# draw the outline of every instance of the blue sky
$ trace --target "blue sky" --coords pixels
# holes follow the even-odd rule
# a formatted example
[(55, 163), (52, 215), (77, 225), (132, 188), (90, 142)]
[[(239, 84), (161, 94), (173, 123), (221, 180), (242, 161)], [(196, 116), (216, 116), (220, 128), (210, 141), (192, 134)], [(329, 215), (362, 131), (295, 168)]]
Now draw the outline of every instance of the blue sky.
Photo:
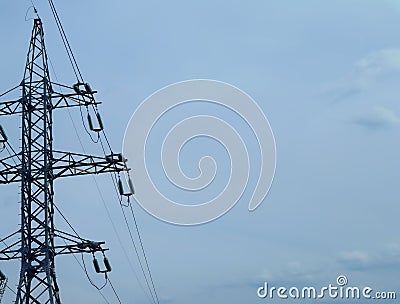
[[(252, 96), (264, 111), (273, 129), (277, 146), (277, 167), (275, 179), (269, 195), (255, 212), (249, 213), (247, 209), (255, 176), (239, 203), (223, 217), (209, 224), (192, 227), (174, 226), (157, 220), (136, 206), (137, 216), (161, 303), (264, 303), (256, 297), (256, 289), (267, 280), (270, 284), (287, 286), (322, 285), (333, 282), (339, 274), (345, 274), (354, 286), (369, 285), (375, 289), (400, 291), (397, 283), (400, 265), (398, 186), (400, 113), (398, 85), (400, 78), (400, 0), (329, 1), (131, 1), (119, 0), (108, 2), (74, 0), (55, 3), (85, 79), (99, 92), (98, 99), (103, 102), (100, 108), (111, 143), (115, 150), (121, 150), (124, 132), (130, 117), (141, 101), (158, 89), (178, 81), (197, 78), (209, 78), (231, 83)], [(92, 239), (105, 240), (111, 249), (108, 255), (113, 266), (111, 278), (124, 303), (149, 303), (125, 257), (92, 179), (88, 176), (57, 181), (55, 201), (80, 234)], [(0, 92), (21, 82), (32, 23), (23, 21), (30, 2), (3, 0), (0, 12), (1, 57), (0, 62)], [(63, 302), (103, 303), (97, 292), (90, 285), (73, 257), (58, 257), (57, 271)], [(46, 1), (35, 1), (45, 26), (47, 48), (60, 82), (73, 84), (74, 78)], [(100, 176), (98, 181), (119, 235), (123, 242), (134, 270), (140, 277), (140, 270), (131, 247), (109, 176)], [(18, 187), (2, 185), (0, 200), (1, 211), (0, 234), (4, 235), (18, 229)], [(65, 150), (81, 151), (67, 112), (56, 113), (55, 146)], [(202, 142), (189, 148), (183, 159), (189, 173), (199, 159), (190, 157), (191, 152), (203, 148), (205, 154), (216, 152), (216, 159), (224, 155), (215, 144)], [(97, 146), (91, 145), (80, 124), (79, 111), (70, 110), (88, 152), (102, 154)], [(0, 268), (10, 276), (10, 285), (15, 284), (20, 265), (1, 262)], [(18, 121), (0, 119), (11, 139), (18, 137)], [(111, 303), (117, 303), (108, 287), (104, 292)], [(4, 302), (11, 302), (12, 295), (7, 293)], [(101, 278), (94, 276), (96, 282), (102, 283)], [(221, 183), (226, 172), (222, 170)]]

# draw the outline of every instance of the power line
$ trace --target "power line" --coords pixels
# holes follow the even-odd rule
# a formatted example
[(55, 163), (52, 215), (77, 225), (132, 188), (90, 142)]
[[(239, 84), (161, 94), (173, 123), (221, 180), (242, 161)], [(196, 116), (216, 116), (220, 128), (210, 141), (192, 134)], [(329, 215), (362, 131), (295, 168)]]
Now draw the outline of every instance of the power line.
[[(127, 207), (127, 205), (124, 205), (122, 201), (122, 194), (118, 195), (119, 194), (118, 189), (117, 173), (113, 172), (110, 172), (111, 176), (120, 205), (125, 222), (132, 243), (135, 250), (138, 260), (140, 266), (148, 288), (149, 288), (150, 293), (154, 303), (159, 303), (158, 297), (153, 278), (151, 272), (146, 254), (144, 248), (140, 233), (132, 207), (132, 205), (129, 201), (128, 204), (130, 206), (133, 217), (136, 230), (139, 238), (140, 244), (146, 265), (148, 274), (150, 278), (151, 288), (147, 277), (146, 272), (142, 263), (137, 247), (133, 237), (132, 232), (123, 207)], [(100, 138), (100, 143), (104, 153), (105, 153), (105, 149), (103, 143)], [(108, 144), (110, 148), (110, 145), (107, 139)], [(103, 131), (103, 132), (105, 136), (105, 131)]]
[(63, 214), (59, 208), (58, 208), (56, 204), (54, 204), (54, 206), (55, 208), (66, 222), (68, 225), (76, 235), (77, 237), (81, 239), (81, 238), (77, 232), (70, 223), (67, 219)]
[(122, 304), (122, 303), (119, 296), (118, 295), (110, 279), (109, 278), (109, 282), (112, 289), (115, 295), (118, 300), (119, 303)]
[[(128, 230), (130, 237), (132, 243), (136, 254), (139, 262), (140, 267), (144, 276), (146, 283), (146, 284), (150, 291), (151, 291), (150, 283), (149, 282), (140, 257), (136, 244), (134, 240), (133, 235), (123, 208), (121, 205), (121, 211), (122, 211), (126, 226)], [(153, 294), (153, 292), (151, 292), (151, 296), (153, 299), (154, 303), (157, 303), (155, 298)]]
[[(152, 287), (151, 289), (145, 272), (130, 228), (123, 207), (121, 198), (119, 196), (119, 200), (124, 219), (126, 224), (141, 268), (151, 295), (153, 301), (159, 303), (158, 295), (157, 294), (147, 258), (134, 213), (131, 204), (129, 204), (130, 206), (135, 226), (139, 239), (141, 248), (151, 282)], [(83, 82), (83, 78), (69, 42), (62, 25), (56, 9), (52, 0), (48, 0), (59, 31), (63, 41), (64, 46), (77, 79)], [(97, 141), (93, 139), (84, 122), (82, 110), (82, 106), (79, 106), (82, 122), (86, 132), (88, 133), (92, 141), (96, 143), (100, 141), (101, 146), (104, 153), (106, 155), (103, 143), (100, 135), (97, 131), (98, 136)], [(112, 155), (113, 153), (110, 143), (102, 125), (100, 129), (102, 133)], [(118, 195), (118, 189), (116, 173), (112, 174), (110, 171), (113, 183)], [(99, 112), (97, 108), (97, 105), (92, 103), (92, 106), (95, 114), (99, 117)], [(105, 207), (106, 205), (103, 198), (96, 180), (94, 179), (99, 192)], [(79, 137), (76, 127), (69, 112), (76, 133)], [(113, 222), (107, 208), (106, 208), (110, 221)], [(113, 223), (114, 231), (118, 234)], [(83, 149), (82, 141), (79, 139), (80, 143)], [(89, 111), (86, 105), (88, 115), (89, 117)], [(154, 291), (155, 299), (153, 293)]]
[[(92, 286), (96, 289), (106, 302), (106, 303), (110, 304), (101, 291), (107, 285), (108, 281), (107, 274), (105, 274), (105, 284), (100, 287), (99, 287), (93, 282), (88, 273), (86, 265), (84, 259), (83, 254), (81, 254), (82, 260), (82, 265), (73, 253), (73, 257), (84, 272), (88, 280)], [(71, 228), (78, 238), (80, 238), (79, 234), (78, 233), (73, 227), (61, 211), (55, 204), (54, 206), (55, 208), (66, 222), (70, 228)], [(64, 243), (67, 245), (65, 240), (63, 238)]]
[[(150, 293), (154, 303), (159, 303), (159, 301), (154, 282), (151, 272), (146, 254), (144, 250), (143, 242), (142, 241), (137, 223), (133, 211), (132, 206), (129, 202), (128, 204), (131, 208), (137, 233), (139, 237), (141, 249), (143, 254), (147, 269), (147, 272), (150, 278), (151, 288), (147, 277), (146, 272), (142, 263), (137, 247), (133, 237), (132, 232), (123, 207), (128, 207), (122, 204), (122, 194), (118, 196), (117, 174), (114, 172), (110, 172), (120, 205), (126, 226), (138, 260), (140, 266), (148, 288), (149, 288)], [(102, 130), (104, 136), (110, 149), (112, 148), (107, 138), (104, 130)], [(104, 145), (100, 137), (100, 143), (104, 154), (105, 152)]]
[[(131, 269), (134, 274), (139, 285), (147, 297), (148, 296), (149, 296), (145, 291), (145, 290), (139, 279), (139, 278), (130, 260), (126, 250), (124, 246), (120, 236), (117, 230), (114, 222), (112, 219), (111, 214), (108, 208), (103, 195), (99, 186), (96, 179), (93, 177), (96, 187), (100, 196), (100, 198), (106, 211), (107, 216), (117, 237), (117, 239), (129, 264)], [(150, 297), (149, 300), (151, 300)]]
[[(76, 77), (79, 82), (80, 79), (83, 83), (83, 78), (76, 60), (71, 47), (69, 43), (68, 39), (64, 30), (60, 19), (54, 4), (52, 0), (48, 0), (50, 7), (56, 22), (59, 31), (63, 41), (63, 43), (67, 51), (68, 56), (74, 71)], [(79, 73), (79, 78), (78, 76)]]
[[(106, 203), (103, 195), (96, 179), (93, 175), (92, 178), (94, 182), (98, 193), (102, 202), (104, 208), (106, 212), (108, 219), (112, 226), (114, 232), (126, 259), (127, 259), (129, 265), (139, 285), (144, 293), (148, 297), (149, 295), (145, 292), (144, 288), (139, 279), (137, 273), (136, 273), (127, 253), (122, 241), (116, 228), (114, 221), (113, 221), (109, 210)], [(86, 150), (84, 146), (80, 136), (74, 120), (72, 116), (69, 108), (67, 108), (70, 121), (71, 121), (75, 134), (82, 149), (85, 154)], [(63, 215), (59, 208), (55, 204), (55, 207), (70, 227), (76, 234), (78, 236), (79, 236), (75, 229), (72, 227), (68, 221)], [(49, 59), (50, 65), (57, 82), (59, 82), (54, 66), (50, 58)], [(57, 85), (62, 93), (62, 87), (57, 84)], [(106, 153), (103, 146), (102, 147), (104, 155), (106, 155)], [(82, 116), (82, 122), (85, 127), (83, 120)], [(150, 302), (152, 300), (149, 298)], [(93, 141), (96, 143), (98, 142)], [(151, 294), (151, 289), (150, 292)], [(80, 108), (81, 111), (81, 107)], [(90, 134), (90, 133), (86, 130)]]
[[(93, 282), (88, 273), (86, 265), (84, 259), (83, 254), (81, 254), (83, 266), (81, 265), (79, 261), (73, 253), (74, 258), (77, 262), (81, 268), (84, 272), (87, 278), (90, 283), (101, 295), (106, 302), (106, 303), (110, 303), (108, 301), (102, 293), (101, 290), (107, 285), (108, 281), (107, 276), (107, 272), (105, 275), (105, 283), (100, 287), (99, 287)], [(81, 239), (81, 238), (78, 233), (57, 206), (58, 205), (54, 204), (55, 209), (56, 209), (65, 221), (75, 234), (77, 237)], [(64, 243), (67, 245), (66, 241), (63, 238)]]
[(141, 247), (144, 257), (148, 271), (155, 296), (157, 300), (157, 303), (159, 303), (159, 299), (157, 294), (153, 279), (149, 265), (146, 253), (144, 249), (143, 243), (142, 241), (141, 234), (140, 234), (136, 219), (132, 205), (133, 204), (129, 204), (132, 215), (136, 229), (139, 239)]
[(11, 291), (14, 295), (17, 295), (15, 291), (11, 288), (8, 286), (8, 285), (7, 283), (6, 288)]
[(18, 85), (16, 86), (1, 94), (0, 93), (0, 97), (1, 97), (11, 92), (20, 87), (20, 85)]
[(106, 272), (105, 274), (105, 282), (102, 286), (98, 287), (93, 281), (90, 277), (87, 270), (86, 264), (82, 253), (82, 260), (84, 271), (86, 275), (87, 278), (92, 286), (99, 291), (100, 291), (106, 286), (108, 282), (108, 277)]
[[(82, 265), (79, 261), (77, 257), (76, 257), (74, 253), (73, 256), (75, 260), (78, 264), (80, 267), (82, 271), (84, 271), (85, 274), (87, 274), (86, 269), (86, 267), (82, 266)], [(101, 296), (105, 301), (107, 304), (111, 304), (110, 303), (102, 292), (102, 290), (97, 288), (95, 288)]]

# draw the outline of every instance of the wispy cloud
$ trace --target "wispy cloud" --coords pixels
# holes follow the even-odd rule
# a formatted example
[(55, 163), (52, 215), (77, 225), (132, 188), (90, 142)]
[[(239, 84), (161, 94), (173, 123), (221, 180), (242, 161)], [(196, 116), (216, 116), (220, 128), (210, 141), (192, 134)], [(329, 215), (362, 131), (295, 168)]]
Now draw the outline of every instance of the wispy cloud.
[(377, 253), (371, 253), (366, 251), (358, 250), (343, 252), (338, 259), (339, 264), (341, 264), (350, 270), (366, 271), (382, 269), (392, 269), (398, 271), (400, 268), (400, 244), (392, 244), (387, 246), (381, 251)]
[(310, 264), (306, 262), (294, 261), (288, 263), (277, 271), (271, 271), (265, 270), (255, 277), (255, 281), (262, 282), (266, 281), (273, 282), (276, 284), (298, 286), (309, 284), (322, 281), (325, 277), (329, 277), (328, 270), (326, 269), (322, 269), (318, 263), (314, 264)]
[(400, 124), (400, 118), (395, 112), (390, 109), (383, 107), (375, 107), (370, 111), (359, 115), (353, 119), (353, 123), (354, 123), (370, 130), (378, 130), (388, 128)]
[(365, 57), (355, 63), (355, 67), (360, 76), (367, 77), (371, 77), (375, 78), (392, 71), (400, 71), (400, 48), (389, 48), (376, 51), (369, 54)]
[(393, 74), (395, 75), (400, 74), (400, 48), (387, 48), (375, 51), (368, 54), (354, 63), (349, 74), (345, 77), (334, 84), (328, 89), (328, 93), (331, 97), (333, 101), (340, 101), (345, 100), (364, 91), (373, 84), (388, 76)]

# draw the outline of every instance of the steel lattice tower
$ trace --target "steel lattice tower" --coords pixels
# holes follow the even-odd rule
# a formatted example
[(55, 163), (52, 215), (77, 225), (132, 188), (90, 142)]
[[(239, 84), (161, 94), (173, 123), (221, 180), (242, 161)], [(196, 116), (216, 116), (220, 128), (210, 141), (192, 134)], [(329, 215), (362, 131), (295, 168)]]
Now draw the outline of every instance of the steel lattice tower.
[[(101, 248), (104, 242), (93, 242), (56, 229), (54, 223), (54, 181), (58, 178), (65, 176), (92, 174), (107, 172), (118, 172), (126, 170), (126, 162), (120, 154), (112, 154), (102, 157), (53, 150), (53, 109), (80, 106), (92, 106), (97, 104), (93, 97), (94, 92), (85, 83), (79, 83), (72, 87), (62, 85), (69, 93), (63, 94), (55, 91), (49, 74), (42, 22), (38, 17), (34, 22), (23, 79), (20, 85), (22, 95), (20, 99), (12, 101), (0, 102), (0, 116), (16, 114), (20, 114), (22, 118), (22, 144), (21, 151), (4, 159), (0, 159), (0, 184), (8, 184), (14, 182), (21, 182), (21, 229), (0, 241), (12, 243), (0, 252), (0, 260), (21, 259), (21, 267), (16, 300), (16, 304), (26, 304), (33, 303), (42, 304), (46, 303), (57, 304), (61, 303), (55, 269), (55, 257), (62, 254), (75, 253), (88, 253), (103, 252), (108, 249)], [(19, 240), (12, 240), (19, 235)]]

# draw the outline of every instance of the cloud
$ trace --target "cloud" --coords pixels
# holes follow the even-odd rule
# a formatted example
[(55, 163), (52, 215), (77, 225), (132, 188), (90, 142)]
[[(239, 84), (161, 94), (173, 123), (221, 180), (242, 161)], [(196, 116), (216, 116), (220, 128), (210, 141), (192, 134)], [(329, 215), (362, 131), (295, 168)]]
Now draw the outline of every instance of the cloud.
[(362, 114), (357, 117), (353, 119), (353, 124), (354, 123), (368, 129), (373, 130), (378, 130), (383, 129), (397, 125), (400, 123), (400, 119), (395, 112), (389, 109), (382, 107), (375, 107), (370, 112)]
[(345, 100), (366, 90), (373, 84), (391, 75), (400, 75), (400, 48), (386, 48), (380, 50), (374, 51), (368, 54), (359, 60), (355, 61), (349, 74), (345, 77), (334, 84), (327, 90), (327, 92), (335, 102)]
[(284, 266), (274, 270), (265, 270), (256, 276), (255, 276), (254, 280), (257, 282), (263, 282), (265, 281), (272, 282), (275, 284), (285, 286), (289, 285), (294, 286), (300, 286), (304, 285), (311, 284), (322, 281), (325, 277), (329, 277), (326, 269), (322, 269), (321, 265), (312, 263), (296, 261), (291, 261), (293, 262), (289, 262)]
[(359, 271), (382, 270), (393, 270), (398, 271), (400, 268), (400, 244), (391, 244), (387, 246), (380, 252), (373, 254), (369, 252), (365, 251), (357, 250), (344, 252), (340, 255), (338, 259), (338, 263), (346, 267), (347, 269)]
[(376, 78), (386, 73), (394, 71), (400, 71), (400, 48), (389, 48), (376, 51), (369, 54), (355, 63), (356, 74), (357, 72), (359, 77), (360, 76), (364, 78), (368, 77), (371, 78)]
[(353, 270), (357, 269), (361, 269), (368, 268), (368, 267), (371, 263), (372, 258), (368, 252), (354, 250), (356, 251), (350, 251), (342, 253), (339, 258), (339, 263), (342, 264), (348, 268)]

